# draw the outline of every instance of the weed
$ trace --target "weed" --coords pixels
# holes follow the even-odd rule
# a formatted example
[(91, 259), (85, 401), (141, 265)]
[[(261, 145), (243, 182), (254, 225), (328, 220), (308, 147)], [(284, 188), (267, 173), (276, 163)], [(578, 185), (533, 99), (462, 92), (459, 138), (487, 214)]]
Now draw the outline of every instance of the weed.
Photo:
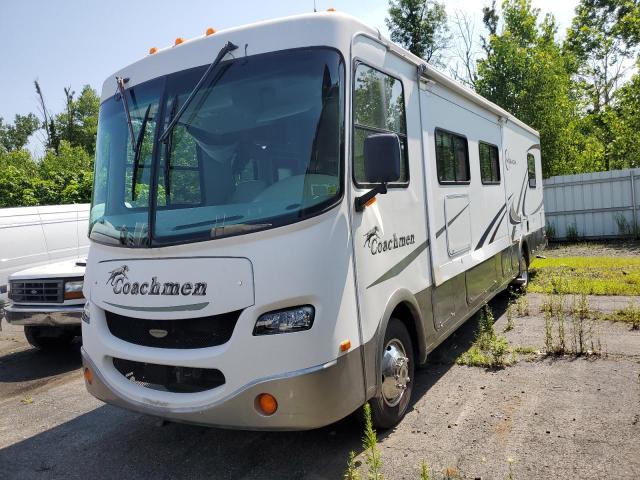
[(503, 336), (497, 336), (494, 327), (494, 318), (491, 310), (488, 305), (485, 305), (480, 314), (479, 329), (474, 342), (470, 348), (459, 357), (455, 362), (460, 365), (475, 366), (490, 368), (504, 367), (511, 363), (507, 360), (507, 355), (510, 351), (508, 341)]
[(421, 470), (420, 479), (423, 480), (429, 480), (430, 478), (429, 472), (429, 468), (426, 462), (423, 459), (421, 466)]
[(571, 242), (577, 242), (579, 239), (579, 234), (576, 223), (571, 223), (573, 224), (568, 224), (566, 227), (566, 239)]
[(557, 312), (556, 316), (558, 335), (558, 343), (554, 353), (562, 355), (567, 351), (566, 347), (565, 334), (565, 315), (563, 306), (561, 306)]
[(368, 467), (368, 478), (371, 480), (383, 480), (383, 476), (381, 472), (382, 463), (380, 451), (377, 446), (377, 435), (372, 422), (370, 405), (366, 403), (363, 408), (364, 412), (365, 430), (363, 440), (363, 445), (366, 463)]
[(588, 300), (587, 295), (583, 293), (579, 296), (574, 298), (574, 302), (572, 310), (573, 350), (577, 355), (582, 355), (585, 353), (587, 332), (587, 326), (588, 318), (595, 313), (591, 311)]
[(638, 231), (637, 225), (633, 225), (623, 214), (619, 213), (614, 216), (618, 228), (618, 232), (620, 236), (630, 236), (637, 235)]
[(512, 467), (514, 461), (512, 458), (508, 458), (508, 475), (507, 479), (510, 480), (514, 480), (513, 472)]
[(547, 353), (552, 352), (553, 350), (553, 333), (552, 327), (553, 325), (551, 312), (545, 312), (544, 316), (545, 320), (545, 349)]
[(511, 331), (515, 326), (513, 318), (513, 306), (510, 302), (507, 308), (506, 313), (507, 319), (507, 323), (503, 331), (503, 333), (505, 333)]
[(529, 299), (525, 294), (516, 298), (515, 303), (516, 311), (518, 316), (521, 317), (528, 316), (530, 312), (529, 307)]
[(548, 223), (545, 227), (545, 231), (546, 237), (549, 241), (553, 241), (556, 237), (556, 228), (554, 223)]
[(343, 480), (360, 480), (360, 473), (358, 473), (358, 462), (356, 462), (356, 453), (352, 449), (349, 453), (349, 459), (347, 462), (347, 468), (344, 473)]
[(632, 330), (640, 330), (640, 308), (635, 304), (628, 304), (625, 308), (616, 310), (612, 313), (605, 316), (604, 320), (625, 322), (631, 324)]

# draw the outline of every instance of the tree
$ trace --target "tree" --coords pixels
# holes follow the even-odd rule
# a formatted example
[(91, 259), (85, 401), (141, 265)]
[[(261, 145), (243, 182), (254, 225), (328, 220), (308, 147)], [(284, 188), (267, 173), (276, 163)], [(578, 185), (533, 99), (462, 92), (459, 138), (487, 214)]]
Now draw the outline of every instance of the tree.
[(446, 13), (444, 4), (434, 0), (390, 0), (389, 17), (384, 20), (391, 33), (391, 39), (405, 47), (417, 56), (437, 65), (441, 62), (441, 53), (448, 47), (450, 40)]
[(454, 31), (458, 40), (454, 43), (453, 52), (455, 62), (453, 68), (450, 68), (450, 72), (453, 78), (473, 88), (476, 80), (476, 61), (479, 53), (476, 48), (475, 33), (475, 23), (472, 17), (461, 11), (456, 11), (452, 22)]
[[(533, 9), (530, 0), (504, 0), (502, 7), (504, 22), (501, 33), (490, 34), (486, 46), (487, 57), (479, 61), (475, 87), (479, 93), (508, 111), (540, 132), (542, 149), (543, 173), (545, 177), (565, 172), (580, 161), (574, 157), (579, 150), (570, 148), (573, 141), (569, 135), (571, 125), (576, 119), (576, 106), (571, 94), (570, 58), (565, 55), (555, 37), (557, 30), (554, 18), (549, 14), (538, 24), (539, 9)], [(487, 15), (490, 31), (497, 26), (497, 12)]]
[(3, 117), (0, 117), (0, 148), (8, 152), (19, 150), (25, 147), (30, 136), (40, 128), (40, 123), (34, 114), (30, 113), (26, 115), (15, 115), (14, 121), (13, 125), (4, 123)]
[(78, 146), (83, 147), (85, 151), (92, 155), (95, 153), (95, 147), (100, 100), (95, 90), (88, 85), (84, 85), (79, 97), (75, 98), (75, 92), (69, 87), (64, 89), (66, 104), (65, 111), (55, 116), (55, 132), (59, 135), (59, 139), (67, 141), (72, 146)]

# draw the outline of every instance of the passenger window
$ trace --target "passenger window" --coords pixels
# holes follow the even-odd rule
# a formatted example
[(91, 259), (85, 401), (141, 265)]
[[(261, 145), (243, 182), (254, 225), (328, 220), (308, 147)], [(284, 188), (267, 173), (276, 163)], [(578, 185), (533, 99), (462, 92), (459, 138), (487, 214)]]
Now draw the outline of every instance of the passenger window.
[(488, 144), (483, 142), (479, 142), (479, 153), (480, 163), (481, 179), (483, 184), (500, 184), (500, 177), (499, 154), (498, 147), (494, 145)]
[(534, 155), (529, 153), (527, 154), (528, 174), (528, 180), (530, 188), (536, 188), (536, 174), (535, 159)]
[(440, 183), (451, 184), (468, 184), (470, 180), (469, 160), (467, 139), (465, 137), (436, 128), (435, 134), (436, 152), (436, 159), (438, 179)]
[(390, 187), (397, 186), (407, 186), (409, 178), (405, 109), (402, 81), (363, 64), (359, 64), (356, 69), (354, 91), (354, 146), (353, 155), (355, 184), (366, 187), (369, 183), (364, 170), (364, 141), (368, 136), (378, 133), (394, 133), (398, 135), (400, 142), (402, 156), (399, 181), (389, 184)]

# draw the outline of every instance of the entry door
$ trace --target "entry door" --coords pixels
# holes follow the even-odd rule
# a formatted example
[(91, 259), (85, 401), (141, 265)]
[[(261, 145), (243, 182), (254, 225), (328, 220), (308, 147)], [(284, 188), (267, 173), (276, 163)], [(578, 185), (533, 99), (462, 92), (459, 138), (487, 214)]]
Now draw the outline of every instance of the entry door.
[[(426, 215), (420, 141), (420, 125), (416, 67), (390, 52), (376, 41), (360, 35), (354, 40), (352, 66), (350, 179), (352, 228), (357, 276), (362, 343), (372, 342), (387, 308), (401, 292), (415, 294), (426, 290), (428, 270)], [(376, 196), (376, 201), (361, 212), (355, 212), (354, 199), (374, 187), (365, 178), (363, 163), (363, 146), (365, 137), (376, 133), (396, 133), (400, 139), (402, 156), (401, 178), (388, 186), (388, 193)]]

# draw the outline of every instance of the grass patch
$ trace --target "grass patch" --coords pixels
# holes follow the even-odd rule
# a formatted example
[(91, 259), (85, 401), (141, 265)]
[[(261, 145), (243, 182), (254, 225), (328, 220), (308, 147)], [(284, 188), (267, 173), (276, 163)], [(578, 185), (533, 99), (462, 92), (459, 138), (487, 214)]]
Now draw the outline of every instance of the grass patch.
[(640, 330), (640, 307), (634, 304), (630, 304), (624, 308), (605, 315), (603, 317), (604, 320), (616, 322), (621, 322), (630, 323), (632, 330)]
[(566, 257), (535, 259), (530, 266), (531, 277), (528, 289), (532, 292), (555, 294), (617, 295), (640, 295), (640, 258), (636, 257)]
[(505, 337), (497, 335), (494, 328), (494, 318), (490, 308), (486, 304), (481, 311), (480, 318), (479, 329), (474, 342), (470, 348), (456, 359), (457, 364), (477, 367), (496, 368), (504, 367), (509, 365), (513, 362), (508, 358), (508, 354), (512, 352)]

